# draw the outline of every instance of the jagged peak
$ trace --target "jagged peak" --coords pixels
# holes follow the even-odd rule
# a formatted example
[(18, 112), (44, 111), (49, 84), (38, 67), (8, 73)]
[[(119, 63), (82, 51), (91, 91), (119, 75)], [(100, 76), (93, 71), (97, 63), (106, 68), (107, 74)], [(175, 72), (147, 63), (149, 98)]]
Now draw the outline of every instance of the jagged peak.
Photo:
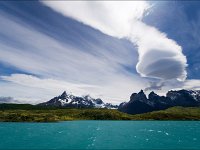
[(130, 97), (130, 101), (134, 99), (134, 97), (138, 94), (136, 93), (132, 93)]
[(66, 91), (65, 91), (60, 95), (63, 96), (67, 95)]
[(159, 94), (157, 94), (153, 91), (152, 90), (149, 94), (149, 96), (156, 95), (157, 96)]
[(148, 96), (148, 99), (151, 100), (155, 98), (156, 97), (161, 97), (153, 91), (151, 91)]
[(142, 89), (141, 89), (139, 93), (137, 95), (144, 97), (146, 97), (146, 95)]
[(144, 92), (143, 91), (142, 89), (139, 93), (133, 93), (130, 98), (130, 100), (131, 102), (136, 101), (146, 101), (147, 99), (147, 98)]
[(146, 99), (146, 95), (142, 89), (137, 95), (140, 96), (145, 97)]
[(138, 94), (144, 94), (144, 90), (143, 92), (142, 88)]
[(99, 98), (95, 99), (93, 101), (98, 104), (104, 104), (104, 102)]
[(61, 99), (66, 99), (64, 98), (68, 97), (68, 95), (66, 91), (65, 91), (59, 96)]
[(76, 107), (85, 108), (104, 108), (113, 109), (117, 109), (118, 107), (117, 105), (107, 104), (103, 102), (100, 98), (95, 99), (93, 98), (89, 95), (81, 96), (82, 97), (75, 96), (72, 94), (65, 91), (61, 94), (62, 95), (57, 96), (46, 102), (37, 105), (50, 106), (63, 107), (78, 108)]
[(157, 94), (153, 91), (151, 91), (150, 94)]

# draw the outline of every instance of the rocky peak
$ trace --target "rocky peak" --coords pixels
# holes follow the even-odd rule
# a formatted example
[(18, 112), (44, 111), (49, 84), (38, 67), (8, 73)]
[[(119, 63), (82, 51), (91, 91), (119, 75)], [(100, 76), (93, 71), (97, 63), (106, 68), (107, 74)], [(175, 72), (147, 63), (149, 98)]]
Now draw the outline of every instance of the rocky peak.
[(138, 94), (144, 94), (144, 90), (143, 92), (142, 88)]
[(133, 93), (130, 98), (130, 101), (137, 101), (146, 102), (147, 100), (147, 98), (144, 92), (143, 91), (142, 89), (139, 93)]
[(135, 97), (137, 94), (138, 93), (132, 93), (132, 95), (130, 97), (130, 101), (133, 101)]
[(153, 92), (155, 91), (153, 91), (149, 93), (148, 97), (149, 99), (153, 99), (157, 97), (158, 97), (160, 96), (155, 93)]
[(126, 103), (121, 103), (118, 108), (120, 111), (128, 113), (133, 114), (143, 113), (157, 110), (161, 110), (166, 109), (170, 107), (178, 106), (189, 107), (195, 107), (200, 106), (200, 91), (196, 90), (180, 90), (174, 91), (172, 90), (167, 92), (166, 96), (160, 96), (153, 92), (153, 91), (148, 95), (148, 99), (147, 100), (146, 96), (142, 90), (138, 93), (133, 93), (130, 98), (130, 101)]
[(100, 99), (99, 98), (95, 99), (93, 98), (89, 95), (83, 96), (82, 97), (71, 95), (73, 94), (67, 94), (65, 90), (61, 95), (57, 96), (46, 102), (38, 104), (38, 105), (45, 106), (65, 107), (72, 108), (100, 108), (117, 109), (118, 107), (118, 106), (110, 104), (106, 104)]
[(173, 100), (175, 100), (182, 97), (186, 98), (187, 97), (191, 97), (191, 93), (190, 95), (189, 91), (185, 90), (181, 90), (177, 91), (173, 90), (175, 91), (171, 90), (167, 92), (166, 96), (172, 99)]
[(88, 100), (93, 100), (93, 99), (90, 95), (86, 95), (82, 97), (85, 99)]
[(93, 101), (97, 104), (103, 104), (104, 102), (99, 98), (98, 98)]
[(65, 90), (59, 97), (62, 99), (66, 99), (68, 95), (67, 94)]
[(195, 106), (200, 105), (200, 98), (198, 94), (198, 91), (188, 90), (184, 90), (172, 91), (172, 90), (167, 93), (167, 97), (169, 97), (173, 102), (174, 103), (177, 105), (186, 106)]

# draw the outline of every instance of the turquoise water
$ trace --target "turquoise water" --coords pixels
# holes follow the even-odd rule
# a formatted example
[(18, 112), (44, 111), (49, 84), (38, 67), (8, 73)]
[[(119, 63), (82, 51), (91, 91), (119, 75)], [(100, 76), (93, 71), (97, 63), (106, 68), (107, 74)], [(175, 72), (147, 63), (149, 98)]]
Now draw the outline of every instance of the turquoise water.
[(68, 121), (70, 122), (50, 123), (0, 123), (0, 149), (176, 149), (200, 149), (200, 122), (196, 121), (128, 121)]

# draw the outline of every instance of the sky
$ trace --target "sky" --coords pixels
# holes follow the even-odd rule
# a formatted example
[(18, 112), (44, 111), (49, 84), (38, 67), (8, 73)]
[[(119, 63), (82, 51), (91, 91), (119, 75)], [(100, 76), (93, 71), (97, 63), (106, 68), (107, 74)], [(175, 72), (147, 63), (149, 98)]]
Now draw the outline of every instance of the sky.
[(168, 90), (189, 89), (197, 90), (200, 89), (200, 49), (200, 40), (199, 36), (200, 32), (200, 2), (196, 1), (111, 1), (6, 1), (0, 1), (0, 102), (30, 103), (35, 104), (46, 101), (60, 94), (64, 91), (77, 96), (87, 95), (88, 94), (95, 98), (101, 98), (103, 101), (118, 104), (124, 101), (128, 101), (131, 94), (143, 89), (147, 95), (150, 91), (154, 91), (160, 95), (165, 95)]

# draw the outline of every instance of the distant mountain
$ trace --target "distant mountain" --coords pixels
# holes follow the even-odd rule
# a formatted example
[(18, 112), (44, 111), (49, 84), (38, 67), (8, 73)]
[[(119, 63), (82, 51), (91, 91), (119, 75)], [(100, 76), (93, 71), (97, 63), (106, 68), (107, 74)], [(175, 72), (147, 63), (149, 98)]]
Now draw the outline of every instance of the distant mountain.
[(67, 94), (65, 90), (61, 95), (57, 96), (46, 102), (38, 104), (38, 105), (43, 106), (51, 106), (60, 107), (77, 108), (104, 108), (113, 109), (117, 109), (118, 107), (117, 105), (113, 105), (110, 103), (105, 103), (100, 99), (95, 99), (91, 97), (88, 95), (82, 97), (78, 97), (71, 94)]
[(120, 104), (118, 110), (129, 114), (137, 114), (149, 112), (157, 110), (161, 110), (166, 109), (170, 107), (179, 106), (187, 107), (200, 106), (200, 91), (189, 90), (185, 90), (171, 91), (167, 92), (166, 96), (160, 96), (153, 92), (150, 93), (147, 98), (142, 89), (139, 93), (133, 93), (130, 98), (130, 101), (128, 102), (124, 102)]

